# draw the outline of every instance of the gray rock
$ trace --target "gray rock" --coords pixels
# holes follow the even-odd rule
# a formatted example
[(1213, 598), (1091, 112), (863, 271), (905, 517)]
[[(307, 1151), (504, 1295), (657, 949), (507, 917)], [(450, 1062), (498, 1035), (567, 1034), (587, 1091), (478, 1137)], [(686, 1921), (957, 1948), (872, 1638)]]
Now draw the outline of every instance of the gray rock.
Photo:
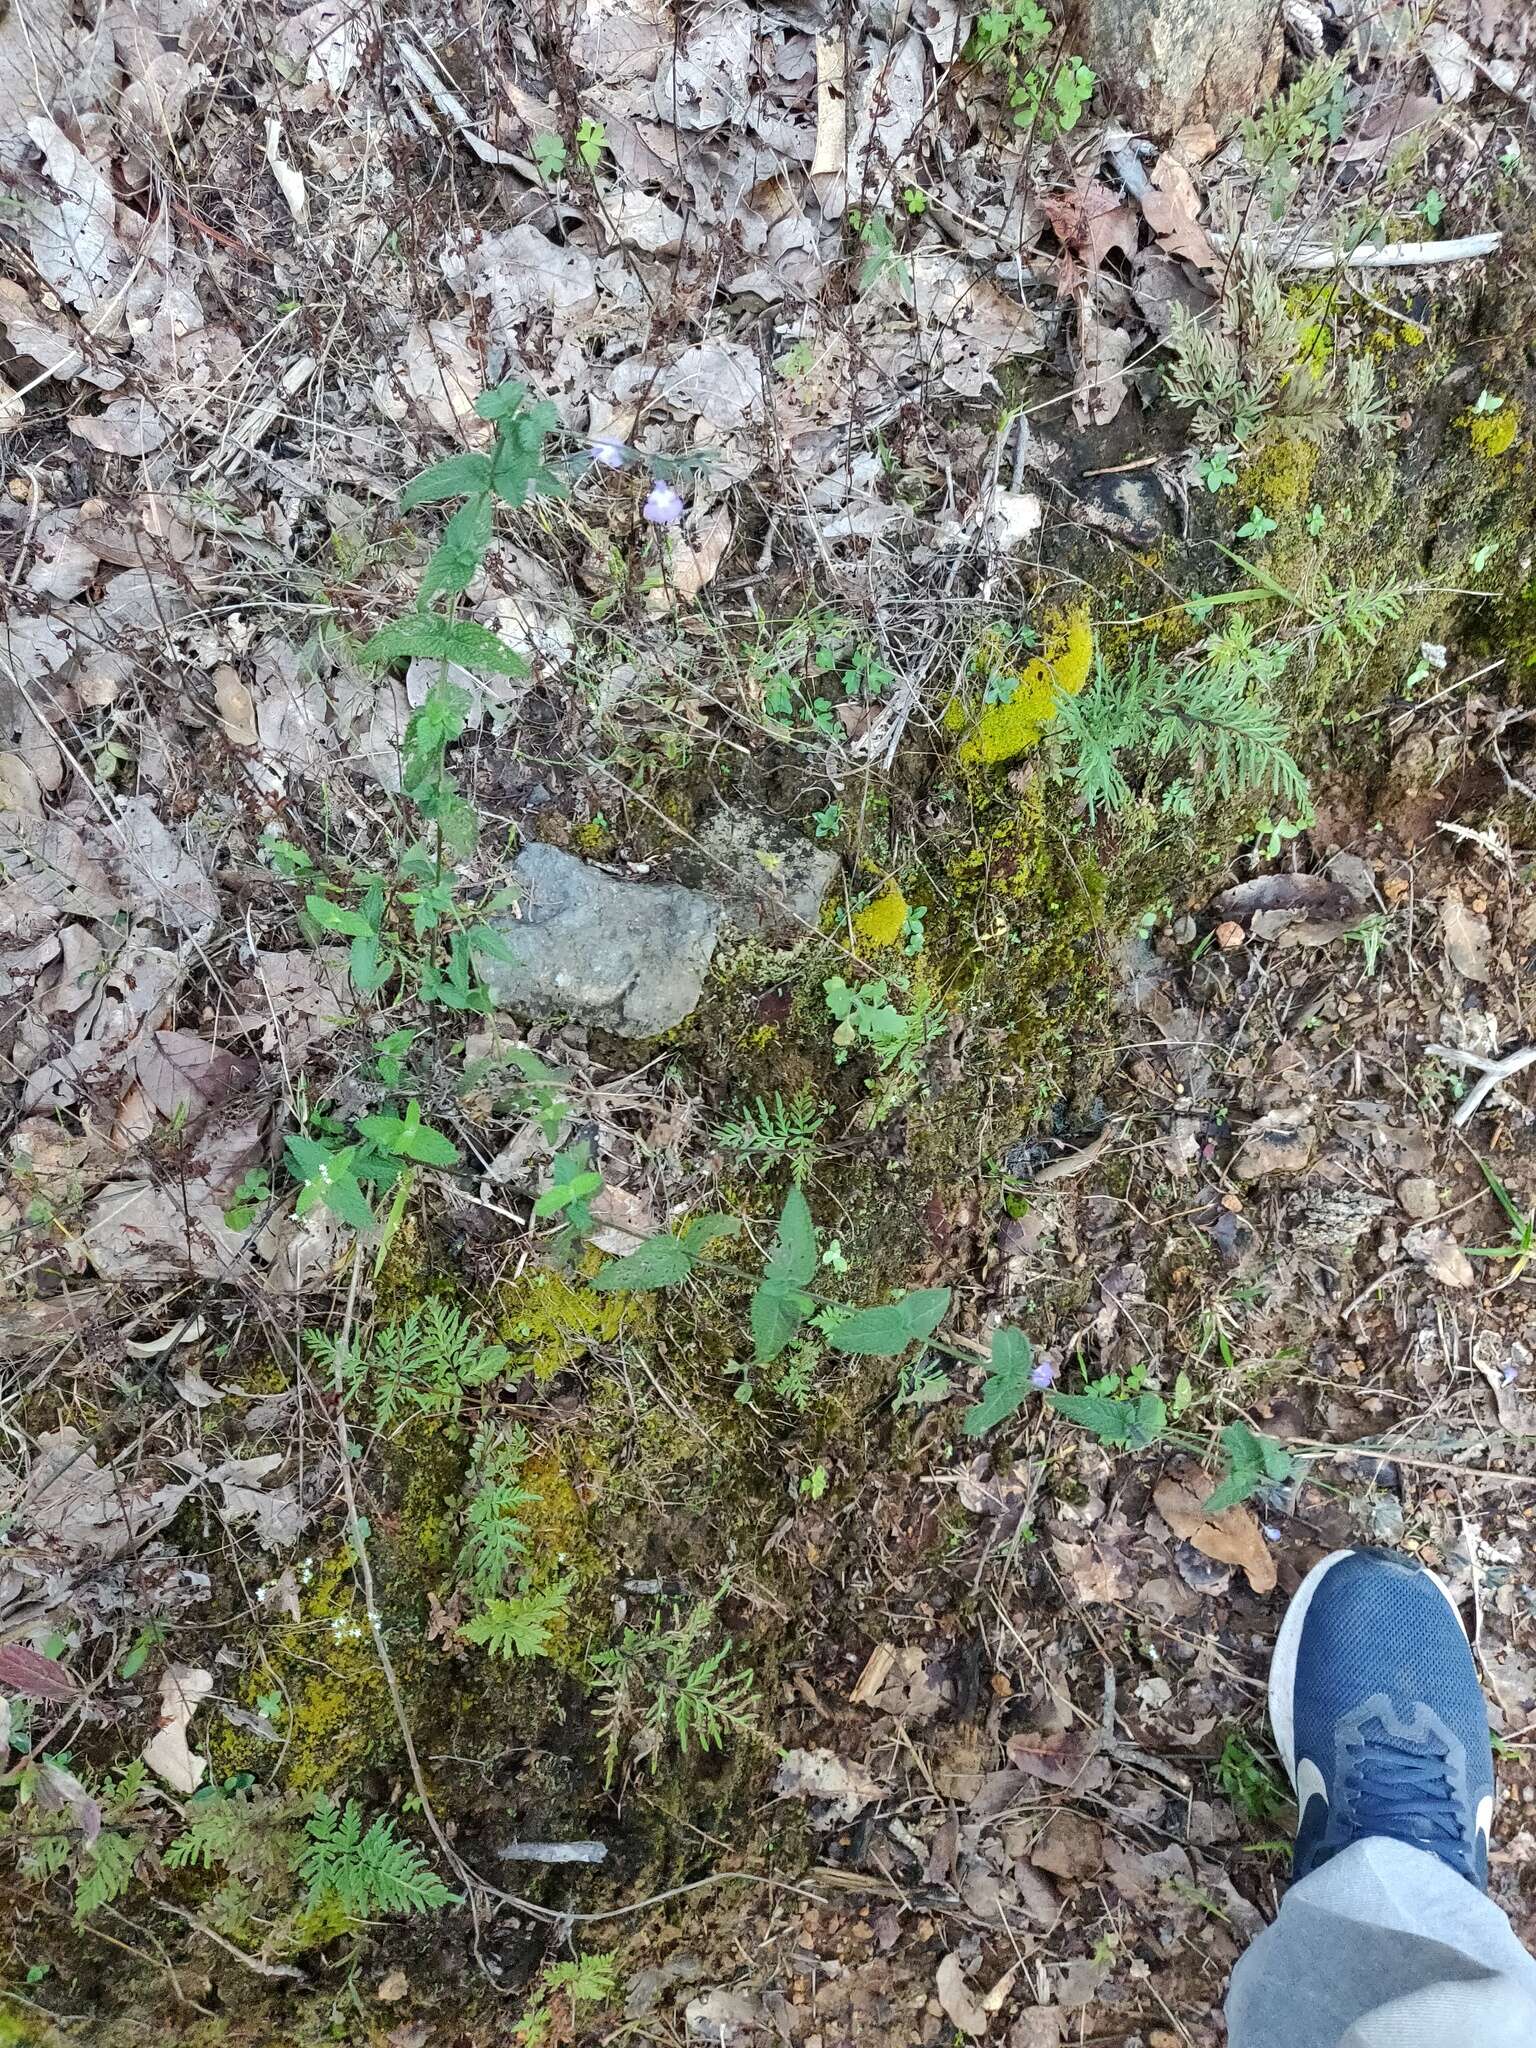
[(1278, 81), (1283, 41), (1273, 0), (1082, 0), (1073, 42), (1098, 76), (1096, 103), (1131, 127), (1164, 140), (1185, 124), (1208, 121), (1224, 133), (1272, 92)]
[(727, 917), (746, 934), (786, 941), (797, 940), (817, 926), (822, 904), (841, 866), (837, 854), (816, 845), (795, 828), (751, 810), (720, 809), (700, 827), (690, 861), (680, 853), (678, 867), (685, 877), (724, 900)]
[(1096, 508), (1123, 532), (1123, 536), (1135, 546), (1152, 546), (1171, 530), (1173, 522), (1172, 510), (1155, 477), (1144, 475), (1097, 478), (1085, 481), (1081, 494), (1086, 503)]
[(676, 1026), (697, 1004), (716, 941), (721, 906), (699, 892), (675, 885), (619, 880), (555, 848), (536, 842), (523, 848), (512, 871), (520, 893), (519, 913), (496, 921), (516, 959), (481, 963), (496, 1006), (529, 1016), (567, 1015), (627, 1037), (650, 1037)]
[(1439, 1215), (1441, 1206), (1437, 1187), (1433, 1179), (1426, 1176), (1410, 1175), (1399, 1182), (1396, 1191), (1398, 1202), (1406, 1215), (1419, 1222), (1432, 1220)]

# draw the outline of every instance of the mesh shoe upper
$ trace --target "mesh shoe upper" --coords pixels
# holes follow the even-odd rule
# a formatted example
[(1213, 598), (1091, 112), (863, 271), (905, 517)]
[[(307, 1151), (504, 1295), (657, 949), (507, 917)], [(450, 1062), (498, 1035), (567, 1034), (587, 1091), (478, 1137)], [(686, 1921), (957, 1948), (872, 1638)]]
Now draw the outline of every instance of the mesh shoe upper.
[(1299, 1878), (1357, 1839), (1385, 1835), (1434, 1853), (1474, 1884), (1484, 1885), (1495, 1779), (1486, 1710), (1469, 1645), (1454, 1608), (1434, 1577), (1414, 1562), (1377, 1551), (1340, 1552), (1317, 1567), (1299, 1591), (1283, 1626), (1271, 1678), (1271, 1715), (1297, 1794), (1300, 1815), (1293, 1873)]

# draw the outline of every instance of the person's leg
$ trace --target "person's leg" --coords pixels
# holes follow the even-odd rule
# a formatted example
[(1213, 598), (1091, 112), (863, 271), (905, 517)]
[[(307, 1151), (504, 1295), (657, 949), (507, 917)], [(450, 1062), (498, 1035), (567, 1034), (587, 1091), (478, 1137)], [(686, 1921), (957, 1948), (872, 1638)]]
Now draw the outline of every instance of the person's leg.
[(1486, 1711), (1461, 1619), (1436, 1579), (1412, 1560), (1363, 1551), (1337, 1553), (1315, 1568), (1294, 1597), (1277, 1643), (1270, 1685), (1271, 1722), (1300, 1808), (1292, 1884), (1277, 1918), (1237, 1964), (1226, 2006), (1230, 2048), (1536, 2048), (1536, 1966), (1484, 1892), (1494, 1784)]

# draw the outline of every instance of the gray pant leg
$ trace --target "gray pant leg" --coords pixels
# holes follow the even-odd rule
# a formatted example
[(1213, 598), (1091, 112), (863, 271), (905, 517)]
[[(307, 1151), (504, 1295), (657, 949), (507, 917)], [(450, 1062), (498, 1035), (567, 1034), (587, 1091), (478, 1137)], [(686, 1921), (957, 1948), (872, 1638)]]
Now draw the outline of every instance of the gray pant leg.
[(1356, 1843), (1287, 1891), (1276, 1921), (1251, 1945), (1234, 1970), (1226, 2006), (1230, 2048), (1536, 2048), (1536, 1964), (1521, 1947), (1501, 1910), (1431, 1854), (1387, 1838), (1371, 1838)]

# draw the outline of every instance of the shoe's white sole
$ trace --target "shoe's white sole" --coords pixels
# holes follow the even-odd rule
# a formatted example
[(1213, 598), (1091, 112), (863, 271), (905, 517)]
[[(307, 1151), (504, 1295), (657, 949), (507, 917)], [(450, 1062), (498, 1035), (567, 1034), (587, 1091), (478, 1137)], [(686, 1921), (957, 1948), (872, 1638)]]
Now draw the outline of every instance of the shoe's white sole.
[[(1269, 1715), (1275, 1740), (1294, 1791), (1296, 1784), (1294, 1700), (1298, 1654), (1307, 1612), (1322, 1582), (1335, 1565), (1357, 1553), (1352, 1549), (1343, 1549), (1330, 1554), (1313, 1567), (1295, 1593), (1284, 1616), (1271, 1662), (1268, 1692)], [(1437, 1575), (1420, 1566), (1440, 1592), (1465, 1636), (1465, 1624), (1447, 1588)]]

